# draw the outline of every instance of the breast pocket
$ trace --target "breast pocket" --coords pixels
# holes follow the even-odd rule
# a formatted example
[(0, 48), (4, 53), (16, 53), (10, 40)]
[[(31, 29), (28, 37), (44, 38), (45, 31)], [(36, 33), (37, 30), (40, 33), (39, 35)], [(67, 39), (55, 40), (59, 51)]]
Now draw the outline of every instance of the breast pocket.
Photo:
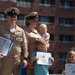
[(23, 38), (20, 36), (16, 36), (16, 41), (21, 42), (23, 41)]
[(15, 38), (17, 42), (22, 42), (23, 40), (22, 34), (19, 32), (17, 33)]

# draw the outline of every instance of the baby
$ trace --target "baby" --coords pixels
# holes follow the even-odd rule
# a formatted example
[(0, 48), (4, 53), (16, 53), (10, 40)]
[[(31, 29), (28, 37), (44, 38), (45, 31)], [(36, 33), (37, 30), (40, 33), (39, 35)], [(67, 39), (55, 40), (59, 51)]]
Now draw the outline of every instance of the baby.
[(50, 46), (49, 42), (50, 38), (50, 35), (47, 31), (47, 25), (45, 24), (41, 24), (39, 27), (39, 32), (42, 38), (45, 40), (47, 48), (51, 47)]

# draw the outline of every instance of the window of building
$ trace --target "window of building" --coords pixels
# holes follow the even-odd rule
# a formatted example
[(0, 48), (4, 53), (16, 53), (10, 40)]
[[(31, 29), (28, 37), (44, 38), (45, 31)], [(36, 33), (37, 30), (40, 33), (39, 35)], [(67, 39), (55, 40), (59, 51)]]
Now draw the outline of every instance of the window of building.
[(17, 2), (17, 0), (0, 0), (2, 1), (6, 1)]
[(44, 16), (40, 16), (39, 19), (40, 23), (51, 24), (55, 23), (54, 22), (54, 17)]
[(54, 34), (50, 34), (50, 41), (51, 43), (54, 42)]
[(25, 24), (25, 18), (24, 20), (25, 14), (19, 14), (18, 17), (18, 22), (17, 20), (18, 25), (22, 25), (23, 27)]
[(41, 5), (46, 6), (50, 6), (55, 5), (55, 0), (39, 0), (40, 7)]
[(74, 1), (68, 1), (60, 0), (60, 8), (75, 8), (74, 2), (75, 3)]
[(69, 26), (74, 26), (74, 18), (61, 18), (60, 16), (59, 21), (59, 25), (64, 26), (71, 27)]
[(44, 4), (50, 4), (50, 0), (39, 0), (39, 3)]
[(18, 20), (24, 20), (25, 15), (23, 14), (19, 14), (18, 16)]
[(59, 35), (59, 43), (73, 43), (74, 40), (74, 36), (72, 35)]
[(63, 52), (58, 52), (58, 60), (65, 61), (66, 59), (67, 52), (61, 53)]
[(18, 0), (16, 1), (27, 2), (33, 2), (35, 0)]
[(3, 1), (10, 1), (8, 0), (0, 0)]
[(4, 13), (0, 12), (0, 20), (4, 20), (5, 18), (5, 17)]
[(17, 6), (22, 7), (33, 7), (33, 4), (34, 0), (18, 0), (17, 2)]

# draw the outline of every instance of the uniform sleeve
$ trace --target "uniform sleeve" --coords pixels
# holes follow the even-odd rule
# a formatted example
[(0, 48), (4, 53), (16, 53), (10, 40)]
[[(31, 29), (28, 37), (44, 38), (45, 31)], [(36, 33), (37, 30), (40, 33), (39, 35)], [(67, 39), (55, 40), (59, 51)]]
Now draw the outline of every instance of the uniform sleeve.
[(22, 33), (23, 35), (22, 47), (21, 45), (22, 49), (22, 54), (23, 58), (28, 58), (28, 54), (30, 54), (28, 52), (27, 41), (24, 29)]
[(27, 42), (27, 48), (29, 44), (29, 37), (27, 32), (25, 31), (26, 38)]

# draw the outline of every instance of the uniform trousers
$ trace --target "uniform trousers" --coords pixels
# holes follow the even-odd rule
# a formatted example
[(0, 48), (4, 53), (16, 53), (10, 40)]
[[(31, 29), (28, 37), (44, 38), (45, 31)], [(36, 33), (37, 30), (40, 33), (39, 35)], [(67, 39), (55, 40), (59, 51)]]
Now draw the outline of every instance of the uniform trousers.
[(13, 72), (13, 75), (18, 75), (20, 67), (20, 64), (15, 64), (14, 62), (14, 58), (12, 57), (8, 58), (10, 57), (1, 59), (1, 66), (0, 71), (0, 75), (11, 75)]

